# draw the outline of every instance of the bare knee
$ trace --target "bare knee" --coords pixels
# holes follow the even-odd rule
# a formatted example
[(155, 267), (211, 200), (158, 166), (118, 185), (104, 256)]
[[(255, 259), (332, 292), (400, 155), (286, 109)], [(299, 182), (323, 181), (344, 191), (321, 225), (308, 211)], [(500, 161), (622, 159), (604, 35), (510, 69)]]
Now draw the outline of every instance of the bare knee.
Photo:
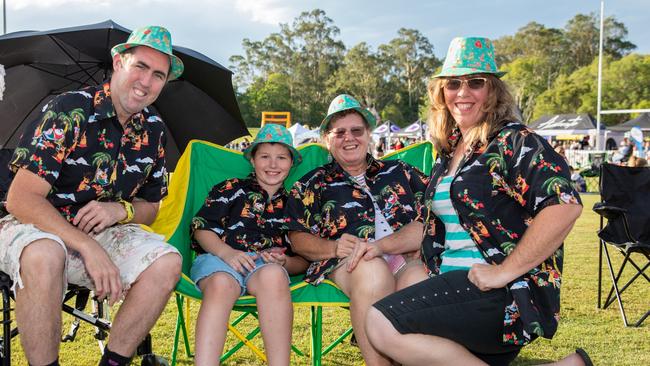
[(375, 258), (369, 261), (361, 260), (352, 273), (350, 293), (351, 297), (359, 297), (374, 299), (382, 298), (387, 295), (395, 291), (395, 280), (387, 265), (383, 259)]
[(286, 272), (282, 266), (278, 264), (269, 264), (256, 271), (253, 275), (247, 286), (250, 293), (255, 295), (259, 295), (259, 292), (264, 292), (277, 294), (280, 291), (285, 290), (288, 292), (289, 283)]
[(241, 288), (238, 282), (229, 274), (222, 272), (217, 272), (199, 281), (199, 286), (202, 292), (205, 301), (213, 298), (217, 300), (230, 297), (237, 298), (241, 291)]
[(21, 254), (20, 259), (21, 276), (26, 277), (34, 275), (44, 279), (48, 278), (55, 279), (62, 276), (65, 265), (65, 251), (61, 245), (55, 241), (47, 239), (42, 239), (33, 242), (24, 248)]
[(371, 344), (377, 349), (388, 349), (388, 347), (392, 347), (390, 340), (398, 335), (398, 333), (387, 318), (378, 310), (374, 307), (370, 307), (366, 317), (365, 328), (366, 326), (366, 333)]
[(159, 258), (152, 263), (142, 275), (142, 279), (147, 278), (154, 280), (162, 288), (167, 291), (172, 291), (180, 278), (182, 262), (180, 255), (173, 253), (168, 253)]

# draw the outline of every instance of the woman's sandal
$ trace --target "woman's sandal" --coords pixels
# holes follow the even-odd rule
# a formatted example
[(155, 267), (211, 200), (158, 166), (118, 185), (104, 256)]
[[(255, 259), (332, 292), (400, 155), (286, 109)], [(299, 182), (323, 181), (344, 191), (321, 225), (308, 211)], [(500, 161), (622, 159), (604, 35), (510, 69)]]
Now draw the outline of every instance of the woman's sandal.
[(583, 362), (584, 362), (585, 366), (593, 366), (593, 364), (589, 356), (585, 350), (581, 348), (577, 348), (575, 352), (579, 355)]

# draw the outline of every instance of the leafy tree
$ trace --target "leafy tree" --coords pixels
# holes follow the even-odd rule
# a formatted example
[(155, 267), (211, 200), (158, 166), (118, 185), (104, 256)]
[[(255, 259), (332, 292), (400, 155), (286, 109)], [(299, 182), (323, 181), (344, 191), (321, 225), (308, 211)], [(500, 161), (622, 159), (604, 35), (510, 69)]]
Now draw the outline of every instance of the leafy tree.
[(391, 87), (388, 83), (388, 71), (386, 63), (375, 53), (371, 49), (364, 41), (348, 51), (344, 59), (343, 64), (329, 81), (330, 86), (329, 90), (331, 95), (346, 93), (350, 94), (354, 96), (379, 118), (378, 110), (382, 110), (389, 101), (391, 96), (390, 91)]
[(408, 123), (418, 118), (418, 103), (426, 91), (426, 80), (440, 63), (433, 53), (433, 47), (427, 38), (417, 30), (402, 28), (398, 31), (398, 37), (391, 40), (388, 44), (379, 46), (381, 56), (389, 66), (390, 77), (398, 87), (397, 92), (403, 91), (405, 95), (404, 104), (394, 100), (393, 103), (404, 109), (402, 113), (406, 120), (401, 120), (402, 123)]
[[(614, 60), (610, 57), (605, 58), (603, 67), (602, 98), (602, 109), (620, 109), (643, 108), (648, 105), (647, 101), (650, 100), (650, 55), (631, 54), (619, 60)], [(597, 111), (597, 59), (592, 64), (577, 70), (569, 76), (560, 76), (552, 87), (539, 96), (533, 114), (533, 118), (537, 118), (544, 114), (569, 113), (588, 113), (595, 115)], [(616, 124), (629, 119), (629, 115), (603, 115), (603, 121), (607, 124)]]

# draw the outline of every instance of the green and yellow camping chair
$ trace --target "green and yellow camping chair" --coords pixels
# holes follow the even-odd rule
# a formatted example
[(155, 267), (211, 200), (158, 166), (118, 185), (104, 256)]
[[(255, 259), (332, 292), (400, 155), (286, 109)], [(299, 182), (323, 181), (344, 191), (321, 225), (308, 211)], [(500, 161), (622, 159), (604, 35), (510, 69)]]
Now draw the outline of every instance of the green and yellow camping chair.
[[(189, 305), (183, 310), (186, 298), (199, 300), (203, 297), (188, 276), (194, 256), (190, 246), (190, 223), (192, 218), (201, 207), (211, 188), (226, 179), (246, 177), (252, 169), (251, 165), (243, 158), (241, 153), (207, 142), (194, 140), (189, 143), (179, 161), (169, 186), (169, 194), (163, 202), (157, 218), (152, 226), (153, 230), (165, 236), (166, 240), (177, 248), (183, 256), (183, 275), (176, 288), (177, 322), (172, 353), (172, 366), (176, 363), (179, 339), (183, 338), (186, 354), (191, 357), (187, 325), (189, 317)], [(318, 286), (313, 286), (302, 281), (302, 276), (293, 276), (291, 283), (291, 294), (294, 305), (311, 308), (311, 365), (321, 365), (321, 358), (344, 340), (352, 332), (350, 328), (324, 349), (322, 343), (322, 307), (347, 307), (350, 301), (332, 282), (326, 281)], [(222, 356), (223, 361), (245, 345), (263, 360), (267, 360), (264, 354), (250, 340), (260, 332), (258, 327), (245, 336), (235, 327), (245, 318), (252, 315), (257, 318), (255, 298), (251, 296), (243, 296), (238, 299), (233, 310), (242, 312), (229, 326), (229, 330), (240, 341)], [(287, 188), (306, 173), (328, 161), (328, 153), (322, 145), (308, 144), (298, 148), (304, 160), (291, 171), (285, 183)], [(385, 156), (384, 159), (401, 159), (429, 173), (433, 164), (432, 145), (427, 142), (410, 146), (395, 153)], [(301, 356), (305, 354), (292, 345), (293, 352)]]

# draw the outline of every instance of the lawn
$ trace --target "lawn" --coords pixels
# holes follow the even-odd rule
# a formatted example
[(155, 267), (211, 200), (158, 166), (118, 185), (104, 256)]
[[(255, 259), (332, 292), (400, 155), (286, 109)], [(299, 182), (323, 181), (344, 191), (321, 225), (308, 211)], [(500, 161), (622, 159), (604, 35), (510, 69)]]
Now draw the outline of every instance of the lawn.
[[(559, 359), (579, 346), (587, 350), (596, 365), (650, 365), (650, 319), (640, 328), (625, 328), (616, 304), (606, 310), (596, 309), (598, 254), (596, 234), (599, 218), (590, 210), (598, 195), (583, 195), (585, 210), (566, 241), (562, 299), (562, 318), (558, 331), (553, 340), (538, 340), (524, 349), (514, 364), (519, 365), (533, 365)], [(87, 325), (81, 325), (76, 342), (62, 344), (60, 361), (64, 365), (90, 365), (97, 364), (99, 353), (93, 334), (93, 328)], [(175, 303), (171, 301), (152, 332), (155, 353), (170, 358), (176, 320)], [(625, 291), (628, 299), (632, 295), (633, 299), (625, 303), (629, 318), (635, 319), (650, 307), (650, 287), (647, 282), (638, 281), (637, 285)], [(349, 326), (349, 313), (343, 309), (328, 309), (324, 311), (324, 338), (332, 340)], [(323, 361), (324, 365), (363, 365), (358, 349), (345, 342), (325, 357)], [(301, 308), (296, 310), (293, 335), (296, 346), (305, 351), (309, 351), (309, 311)], [(261, 365), (252, 352), (243, 349), (226, 363), (232, 365)], [(27, 365), (18, 340), (13, 339), (12, 361), (14, 365)], [(292, 365), (309, 365), (309, 359), (292, 355)], [(180, 350), (178, 364), (189, 365), (193, 362)], [(198, 303), (191, 303), (191, 313), (194, 317), (198, 309)], [(64, 332), (71, 321), (67, 317)], [(245, 326), (253, 326), (252, 321)], [(607, 285), (610, 279), (604, 278)]]

